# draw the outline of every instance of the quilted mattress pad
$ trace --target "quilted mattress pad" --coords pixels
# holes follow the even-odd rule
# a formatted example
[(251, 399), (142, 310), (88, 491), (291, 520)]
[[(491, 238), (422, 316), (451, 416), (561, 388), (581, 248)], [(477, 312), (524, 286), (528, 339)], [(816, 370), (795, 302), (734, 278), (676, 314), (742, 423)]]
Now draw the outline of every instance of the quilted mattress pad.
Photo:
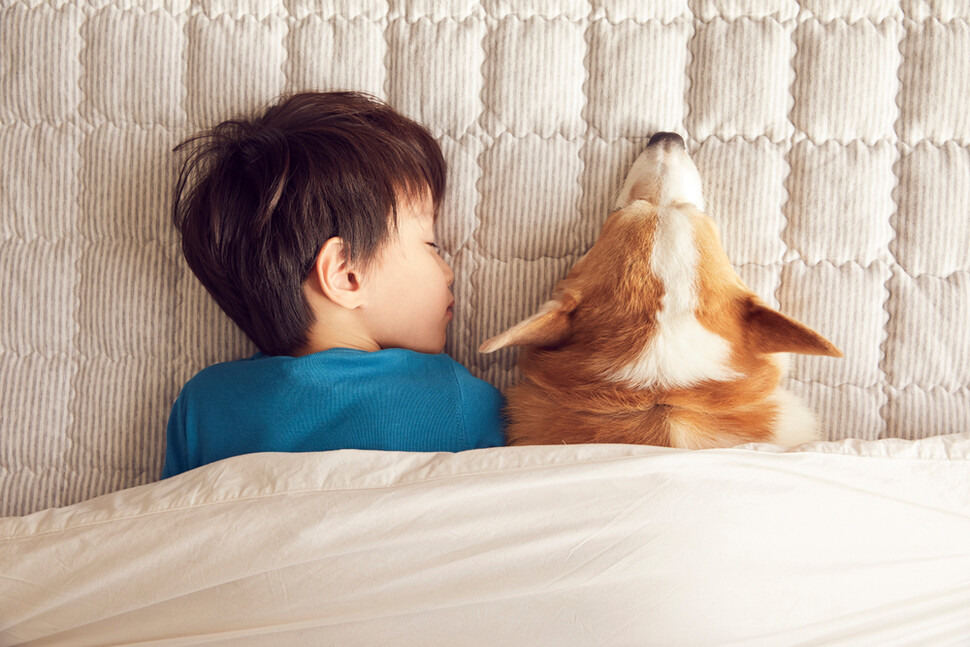
[(970, 419), (970, 109), (970, 4), (940, 0), (829, 2), (818, 0), (521, 1), (158, 0), (0, 0), (0, 456), (0, 515), (19, 515), (154, 481), (162, 468), (166, 419), (181, 385), (206, 364), (248, 356), (257, 350), (208, 297), (182, 259), (168, 213), (175, 166), (170, 150), (190, 133), (263, 106), (285, 91), (352, 88), (373, 93), (433, 130), (449, 164), (449, 187), (437, 235), (455, 274), (456, 313), (446, 351), (481, 377), (504, 389), (516, 380), (514, 350), (479, 356), (478, 343), (532, 313), (595, 239), (623, 176), (652, 133), (665, 129), (683, 134), (701, 174), (729, 256), (744, 280), (769, 303), (822, 333), (845, 353), (845, 359), (794, 357), (788, 386), (818, 412), (827, 439), (917, 438), (967, 430)]

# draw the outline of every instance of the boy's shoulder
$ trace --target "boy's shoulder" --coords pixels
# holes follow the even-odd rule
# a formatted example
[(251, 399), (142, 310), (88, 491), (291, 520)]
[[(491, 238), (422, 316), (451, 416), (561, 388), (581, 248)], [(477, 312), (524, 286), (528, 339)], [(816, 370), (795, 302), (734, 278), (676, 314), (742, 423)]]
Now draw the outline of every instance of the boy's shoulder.
[(482, 382), (470, 374), (467, 368), (445, 353), (430, 354), (404, 349), (385, 349), (371, 352), (346, 348), (335, 348), (304, 356), (270, 356), (258, 351), (250, 357), (215, 363), (200, 370), (183, 386), (183, 392), (210, 392), (214, 389), (230, 388), (248, 385), (255, 387), (264, 382), (278, 387), (288, 383), (343, 380), (405, 379), (411, 381), (422, 378)]

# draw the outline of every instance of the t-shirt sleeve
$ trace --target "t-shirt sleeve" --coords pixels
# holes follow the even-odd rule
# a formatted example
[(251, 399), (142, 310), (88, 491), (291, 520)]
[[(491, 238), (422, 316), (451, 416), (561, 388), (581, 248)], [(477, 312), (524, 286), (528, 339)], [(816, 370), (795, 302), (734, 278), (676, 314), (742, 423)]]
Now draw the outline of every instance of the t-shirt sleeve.
[(168, 421), (166, 439), (166, 456), (161, 478), (165, 479), (185, 471), (187, 464), (187, 454), (185, 430), (185, 413), (183, 399), (180, 394), (173, 406)]
[(504, 446), (505, 442), (503, 409), (506, 402), (500, 391), (489, 383), (475, 377), (461, 364), (455, 362), (454, 368), (461, 396), (461, 405), (467, 438), (471, 448), (482, 448)]

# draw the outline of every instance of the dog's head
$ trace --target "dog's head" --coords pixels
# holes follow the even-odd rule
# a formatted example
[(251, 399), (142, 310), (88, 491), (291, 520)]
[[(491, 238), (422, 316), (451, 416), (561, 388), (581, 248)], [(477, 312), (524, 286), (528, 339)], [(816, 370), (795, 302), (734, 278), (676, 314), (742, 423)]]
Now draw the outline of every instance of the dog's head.
[(535, 314), (482, 344), (480, 352), (491, 352), (507, 346), (529, 346), (538, 351), (566, 353), (571, 368), (582, 367), (586, 380), (591, 370), (602, 379), (640, 388), (686, 387), (706, 380), (723, 381), (745, 376), (765, 365), (765, 355), (782, 352), (842, 356), (836, 347), (814, 331), (762, 303), (734, 271), (724, 251), (714, 221), (705, 214), (701, 178), (680, 137), (670, 132), (655, 135), (633, 166), (618, 195), (615, 212), (610, 215), (596, 243), (557, 286), (554, 295)]

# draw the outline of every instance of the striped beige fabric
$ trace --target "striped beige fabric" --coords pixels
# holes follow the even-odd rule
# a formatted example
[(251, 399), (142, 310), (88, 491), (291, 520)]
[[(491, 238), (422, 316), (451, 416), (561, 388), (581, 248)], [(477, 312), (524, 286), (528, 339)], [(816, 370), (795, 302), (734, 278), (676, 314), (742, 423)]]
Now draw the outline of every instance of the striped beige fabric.
[(594, 241), (623, 175), (652, 133), (662, 129), (683, 133), (703, 176), (729, 255), (744, 279), (766, 300), (830, 337), (846, 354), (845, 360), (794, 358), (790, 385), (819, 412), (828, 438), (920, 437), (967, 430), (970, 419), (970, 109), (970, 8), (965, 3), (879, 0), (865, 3), (779, 0), (616, 0), (486, 1), (126, 0), (0, 0), (0, 472), (0, 515), (19, 515), (155, 480), (162, 466), (166, 418), (182, 383), (207, 364), (250, 355), (256, 349), (219, 310), (184, 265), (168, 217), (174, 145), (193, 131), (258, 108), (287, 90), (352, 88), (372, 92), (433, 129), (450, 164), (449, 190), (439, 236), (456, 273), (458, 306), (447, 351), (481, 377), (504, 389), (516, 379), (513, 350), (479, 357), (477, 344), (534, 311), (569, 267)]

